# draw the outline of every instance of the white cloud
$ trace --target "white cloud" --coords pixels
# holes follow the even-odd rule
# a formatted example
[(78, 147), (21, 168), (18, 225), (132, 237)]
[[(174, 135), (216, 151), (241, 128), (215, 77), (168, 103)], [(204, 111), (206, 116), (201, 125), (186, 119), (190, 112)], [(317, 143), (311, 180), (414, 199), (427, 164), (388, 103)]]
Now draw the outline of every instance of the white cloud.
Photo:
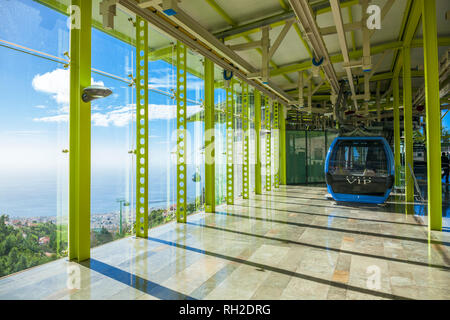
[(41, 109), (46, 109), (47, 107), (48, 106), (41, 105), (38, 105), (34, 106), (34, 108)]
[(63, 114), (65, 115), (60, 115), (45, 117), (38, 118), (34, 118), (33, 121), (40, 122), (44, 122), (48, 123), (53, 122), (67, 122), (69, 119), (69, 115), (67, 114)]
[[(43, 74), (37, 74), (32, 81), (32, 85), (35, 90), (46, 93), (51, 94), (53, 99), (59, 104), (58, 115), (36, 118), (32, 121), (49, 123), (68, 122), (69, 116), (70, 90), (69, 92), (70, 72), (68, 69), (57, 69)], [(100, 108), (96, 106), (92, 106), (92, 122), (94, 126), (106, 127), (111, 126), (121, 127), (126, 126), (135, 116), (135, 105), (131, 104), (124, 106), (111, 106), (101, 109), (109, 111), (100, 113)], [(149, 104), (149, 120), (166, 120), (176, 118), (176, 106), (172, 105), (163, 105)], [(166, 73), (163, 77), (153, 78), (150, 79), (150, 86), (156, 88), (171, 88), (174, 83), (171, 73)], [(203, 86), (202, 81), (196, 79), (188, 75), (188, 89), (197, 89)], [(187, 106), (187, 117), (202, 110), (200, 105)], [(91, 78), (91, 83), (97, 85), (104, 85), (102, 81), (96, 82)], [(44, 106), (35, 106), (40, 109), (47, 108)]]
[[(166, 73), (165, 76), (159, 77), (155, 77), (149, 78), (149, 85), (151, 88), (160, 89), (176, 89), (176, 75), (172, 75), (171, 73)], [(203, 81), (202, 81), (195, 77), (188, 75), (187, 80), (187, 90), (198, 90), (203, 88)]]
[(124, 106), (106, 113), (101, 113), (97, 112), (92, 114), (92, 119), (93, 125), (98, 126), (108, 127), (110, 124), (118, 127), (122, 127), (128, 125), (134, 115), (134, 111), (132, 106)]
[(33, 136), (38, 135), (42, 133), (42, 131), (32, 130), (25, 130), (21, 131), (6, 131), (5, 134), (9, 135), (18, 136), (16, 135), (25, 136)]
[[(174, 105), (156, 105), (150, 104), (149, 107), (149, 120), (159, 120), (157, 119), (165, 120), (172, 119), (176, 118), (176, 106)], [(187, 106), (187, 115), (188, 117), (200, 111), (202, 106), (198, 105), (194, 105), (192, 106)]]
[[(121, 106), (105, 113), (96, 112), (92, 114), (91, 118), (94, 126), (108, 127), (110, 125), (118, 127), (127, 126), (131, 120), (135, 117), (135, 105), (128, 105), (126, 106)], [(172, 105), (161, 105), (149, 104), (149, 120), (167, 120), (176, 118), (176, 106)], [(68, 122), (68, 114), (60, 114), (60, 115), (38, 118), (32, 119), (37, 122)], [(202, 110), (201, 105), (194, 105), (192, 106), (187, 106), (187, 115), (188, 117)]]
[[(69, 88), (70, 80), (70, 69), (56, 69), (54, 70), (43, 74), (39, 74), (35, 75), (32, 81), (32, 85), (35, 90), (46, 93), (51, 94), (53, 99), (59, 104), (69, 104), (70, 100), (70, 92)], [(97, 85), (104, 85), (103, 81), (95, 82), (92, 78), (90, 83)]]

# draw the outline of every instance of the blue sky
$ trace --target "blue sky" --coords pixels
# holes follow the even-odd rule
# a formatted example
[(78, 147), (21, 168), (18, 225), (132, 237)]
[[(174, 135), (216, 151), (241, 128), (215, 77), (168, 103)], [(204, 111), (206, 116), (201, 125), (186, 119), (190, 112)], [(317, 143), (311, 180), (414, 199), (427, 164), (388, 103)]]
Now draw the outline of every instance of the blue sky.
[[(69, 71), (60, 64), (5, 48), (0, 47), (0, 59), (2, 66), (0, 77), (0, 87), (3, 93), (0, 102), (0, 141), (0, 148), (12, 150), (10, 161), (17, 163), (12, 155), (21, 150), (20, 155), (24, 156), (23, 150), (28, 149), (27, 154), (42, 153), (38, 150), (50, 149), (54, 152), (56, 139), (62, 147), (67, 144), (68, 84)], [(8, 41), (63, 58), (63, 53), (69, 51), (69, 31), (66, 25), (67, 17), (33, 1), (1, 1), (0, 6), (0, 14), (2, 21), (0, 28), (0, 39)], [(105, 157), (109, 159), (109, 165), (114, 165), (115, 160), (127, 157), (127, 154), (118, 153), (119, 149), (128, 151), (133, 138), (133, 128), (130, 121), (134, 106), (134, 92), (126, 83), (93, 73), (93, 82), (102, 84), (113, 89), (114, 94), (105, 99), (92, 102), (93, 124), (92, 136), (93, 150), (93, 165), (96, 166), (96, 157), (105, 166)], [(134, 69), (135, 52), (134, 48), (93, 28), (92, 41), (92, 67), (113, 74), (125, 79)], [(151, 147), (156, 155), (167, 154), (170, 131), (174, 127), (175, 101), (164, 95), (151, 92), (149, 100), (150, 108), (150, 139), (154, 142)], [(174, 67), (163, 61), (150, 62), (150, 83), (154, 88), (168, 92), (174, 86)], [(198, 101), (203, 97), (203, 87), (202, 80), (190, 75), (188, 79), (188, 98)], [(191, 103), (191, 113), (200, 110), (200, 105)], [(161, 156), (158, 163), (165, 164), (166, 159)], [(42, 166), (50, 162), (41, 160)], [(195, 136), (192, 129), (191, 136)]]
[[(43, 212), (55, 211), (67, 196), (58, 185), (67, 185), (68, 155), (60, 152), (68, 147), (69, 70), (61, 64), (0, 46), (0, 213), (4, 210), (16, 212), (19, 207), (33, 207), (36, 213), (41, 206)], [(116, 206), (115, 197), (122, 196), (128, 198), (133, 160), (128, 152), (134, 143), (135, 126), (132, 120), (135, 96), (134, 90), (126, 83), (92, 72), (92, 83), (100, 83), (112, 89), (114, 95), (92, 102), (92, 191), (94, 207), (99, 206), (97, 211), (106, 210), (105, 204)], [(62, 58), (69, 49), (69, 30), (66, 23), (68, 17), (30, 0), (0, 0), (0, 39)], [(149, 101), (150, 180), (159, 190), (150, 194), (150, 201), (157, 201), (165, 191), (169, 192), (168, 168), (173, 166), (176, 160), (172, 154), (177, 144), (173, 133), (176, 123), (176, 105), (174, 100), (162, 94), (150, 92)], [(133, 47), (93, 28), (92, 37), (92, 67), (125, 79), (134, 69), (135, 51)], [(202, 168), (203, 124), (199, 122), (188, 124), (187, 162), (194, 164), (188, 167), (188, 176), (197, 167)], [(175, 67), (163, 61), (150, 62), (149, 77), (151, 87), (168, 93), (175, 83)], [(203, 80), (188, 74), (187, 98), (198, 101), (203, 98)], [(188, 115), (200, 110), (200, 103), (188, 103)], [(200, 183), (190, 187), (190, 192), (198, 195)], [(27, 201), (23, 201), (23, 194), (27, 194)]]

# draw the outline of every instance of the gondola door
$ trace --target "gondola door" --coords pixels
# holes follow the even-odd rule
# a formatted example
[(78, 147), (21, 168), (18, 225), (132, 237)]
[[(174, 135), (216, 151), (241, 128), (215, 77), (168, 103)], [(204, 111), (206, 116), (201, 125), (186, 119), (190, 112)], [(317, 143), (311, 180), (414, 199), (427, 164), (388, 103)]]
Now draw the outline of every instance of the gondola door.
[(376, 203), (383, 203), (387, 198), (393, 185), (393, 168), (392, 164), (393, 160), (392, 152), (384, 138), (351, 137), (341, 137), (335, 139), (330, 148), (327, 158), (325, 170), (328, 189), (333, 198), (338, 201), (348, 201)]

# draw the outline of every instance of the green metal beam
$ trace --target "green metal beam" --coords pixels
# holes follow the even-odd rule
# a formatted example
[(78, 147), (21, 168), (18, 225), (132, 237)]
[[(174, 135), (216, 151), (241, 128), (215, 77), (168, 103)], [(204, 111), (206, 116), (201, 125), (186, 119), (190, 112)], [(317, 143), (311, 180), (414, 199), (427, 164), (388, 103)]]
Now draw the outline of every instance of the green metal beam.
[(172, 45), (165, 47), (152, 51), (149, 52), (149, 60), (151, 61), (155, 61), (163, 59), (172, 58), (172, 57), (176, 51), (176, 46)]
[(400, 151), (400, 121), (399, 108), (400, 104), (399, 99), (399, 79), (394, 77), (393, 82), (393, 107), (394, 139), (394, 152), (395, 174), (395, 186), (400, 186), (400, 174), (401, 170)]
[(249, 117), (249, 91), (247, 82), (241, 82), (242, 94), (242, 119), (243, 141), (242, 145), (243, 149), (243, 159), (242, 182), (242, 186), (243, 190), (242, 193), (243, 199), (249, 199), (250, 190), (249, 185), (250, 178), (249, 161), (249, 130), (250, 126)]
[(265, 142), (266, 146), (265, 151), (266, 159), (265, 166), (266, 164), (266, 169), (265, 182), (266, 180), (265, 189), (267, 191), (271, 191), (272, 180), (271, 177), (272, 173), (271, 166), (271, 107), (269, 102), (269, 98), (265, 95), (264, 111), (265, 109), (265, 119), (264, 119), (266, 135), (265, 133)]
[[(113, 29), (107, 29), (103, 28), (102, 22), (95, 20), (91, 20), (92, 27), (93, 27), (103, 32), (130, 45), (135, 46), (135, 41), (131, 37), (125, 34)], [(68, 15), (68, 8), (69, 7), (57, 0), (32, 0), (65, 15)]]
[[(291, 73), (308, 70), (312, 67), (312, 63), (310, 59), (308, 59), (303, 61), (278, 67), (278, 69), (271, 69), (270, 73), (272, 77), (286, 73)], [(374, 55), (382, 53), (387, 50), (391, 50), (400, 49), (404, 46), (402, 41), (394, 41), (371, 47), (371, 55)], [(363, 55), (363, 51), (359, 49), (355, 51), (349, 52), (349, 56), (351, 60), (355, 60), (360, 59)], [(330, 56), (331, 63), (339, 63), (344, 61), (342, 54), (337, 54)], [(443, 37), (438, 39), (438, 46), (450, 46), (450, 37)], [(420, 39), (416, 39), (411, 41), (410, 46), (412, 48), (421, 47), (424, 42)], [(398, 77), (401, 74), (397, 74)]]
[(90, 216), (91, 168), (91, 104), (83, 102), (81, 98), (83, 89), (91, 85), (91, 21), (92, 3), (80, 0), (72, 0), (71, 5), (80, 7), (80, 28), (71, 27), (70, 32), (70, 78), (69, 147), (70, 151), (69, 164), (69, 227), (68, 250), (69, 260), (83, 261), (90, 258)]
[[(359, 0), (351, 0), (347, 1), (344, 1), (340, 2), (340, 5), (341, 9), (357, 5), (359, 4)], [(331, 12), (331, 6), (327, 6), (326, 8), (320, 9), (315, 12), (317, 16), (318, 15), (323, 14), (329, 12)], [(329, 1), (325, 1), (323, 2), (327, 2)]]
[(187, 54), (187, 50), (185, 45), (178, 41), (177, 44), (177, 87), (176, 91), (177, 109), (177, 210), (176, 212), (177, 222), (186, 223), (187, 219), (187, 215), (186, 211), (187, 205), (187, 191), (186, 187), (187, 159), (187, 143), (189, 142), (187, 138), (187, 123), (186, 119), (187, 115), (187, 110), (186, 106), (187, 100), (186, 94), (187, 90), (186, 58)]
[(279, 0), (279, 2), (280, 6), (284, 9), (282, 10), (289, 10), (289, 5), (286, 5), (285, 1), (283, 0)]
[(215, 0), (205, 0), (225, 21), (230, 25), (233, 26), (237, 25), (236, 24), (232, 18), (217, 4)]
[[(271, 70), (271, 76), (279, 75), (285, 73), (289, 73), (307, 70), (311, 68), (312, 64), (311, 59), (309, 59), (298, 63), (290, 64), (285, 66), (281, 66), (275, 70)], [(386, 50), (388, 50), (402, 47), (402, 41), (397, 41), (375, 46), (371, 46), (371, 53), (372, 55), (384, 52)], [(350, 59), (355, 60), (362, 57), (363, 53), (362, 49), (350, 52), (349, 53)], [(342, 54), (337, 54), (329, 57), (332, 63), (344, 62)]]
[(255, 89), (254, 94), (255, 121), (254, 128), (255, 126), (255, 156), (256, 160), (255, 169), (255, 194), (262, 194), (261, 175), (261, 168), (262, 170), (261, 161), (261, 95), (259, 91)]
[(280, 105), (279, 115), (280, 123), (280, 137), (279, 141), (280, 149), (280, 184), (285, 185), (287, 184), (286, 171), (286, 134), (285, 129), (286, 131), (285, 120), (285, 109), (286, 107), (284, 105)]
[[(353, 51), (356, 51), (356, 46), (355, 33), (353, 30), (351, 33), (351, 37), (352, 47)], [(350, 5), (348, 8), (349, 23), (353, 23), (353, 15), (352, 8)]]
[[(414, 0), (412, 4), (411, 10), (409, 15), (403, 37), (402, 36), (403, 47), (411, 48), (411, 43), (418, 28), (421, 16), (421, 0)], [(394, 76), (398, 76), (402, 67), (402, 56), (399, 56), (396, 62), (393, 72), (394, 72)]]
[(234, 85), (233, 80), (231, 80), (229, 86), (226, 90), (226, 117), (227, 149), (226, 153), (227, 157), (227, 174), (226, 172), (227, 180), (227, 205), (234, 205)]
[(215, 132), (214, 87), (214, 63), (205, 57), (205, 78), (204, 82), (205, 88), (205, 211), (208, 213), (215, 213), (215, 136)]
[[(370, 80), (370, 82), (380, 82), (378, 81), (393, 79), (395, 75), (391, 72), (385, 72), (383, 73), (375, 74)], [(317, 93), (320, 93), (329, 92), (331, 87), (327, 84), (323, 84), (320, 88), (315, 95), (312, 96), (314, 100), (314, 97), (324, 97), (324, 96)], [(424, 77), (424, 71), (420, 70), (411, 69), (411, 77), (415, 78), (419, 78)], [(299, 94), (298, 93), (298, 89), (294, 89), (290, 90), (285, 91), (291, 95)], [(359, 78), (357, 82), (358, 84), (362, 84), (364, 83), (364, 79), (363, 78)], [(304, 94), (305, 98), (307, 96), (307, 92), (305, 92)], [(402, 78), (402, 75), (398, 76)], [(329, 97), (328, 94), (326, 97), (330, 98)]]
[(422, 0), (422, 16), (424, 47), (425, 81), (426, 128), (427, 149), (428, 209), (428, 229), (442, 231), (442, 196), (441, 173), (441, 162), (440, 158), (441, 146), (441, 139), (440, 116), (439, 71), (437, 30), (436, 4), (435, 0)]
[[(404, 47), (402, 51), (403, 55), (403, 95), (404, 135), (405, 157), (405, 201), (409, 203), (414, 202), (414, 182), (409, 168), (413, 169), (413, 135), (412, 112), (412, 87), (410, 67), (411, 64), (410, 47)], [(413, 207), (409, 205), (407, 205), (406, 213), (412, 213)]]
[(273, 110), (273, 128), (274, 144), (273, 148), (274, 156), (274, 188), (278, 189), (279, 188), (280, 180), (280, 171), (279, 173), (280, 166), (280, 157), (279, 151), (280, 153), (279, 144), (280, 137), (279, 134), (279, 104), (276, 100), (274, 103)]
[[(270, 27), (274, 28), (282, 26), (286, 23), (286, 13), (292, 13), (292, 17), (295, 17), (295, 15), (291, 9), (286, 6), (286, 10), (281, 4), (283, 0), (279, 0), (280, 4), (283, 8), (285, 12), (278, 14), (273, 15), (268, 17), (247, 23), (242, 23), (238, 25), (235, 24), (234, 27), (244, 28), (253, 25), (260, 25), (262, 24), (267, 25), (265, 22), (269, 20), (277, 22), (270, 23)], [(261, 27), (255, 27), (242, 32), (241, 32), (225, 37), (224, 40), (226, 41), (261, 32)], [(358, 3), (358, 0), (354, 0), (341, 3), (341, 7), (346, 8), (350, 7)], [(330, 11), (330, 7), (314, 11), (315, 15), (319, 15)], [(297, 25), (294, 25), (301, 38), (300, 30)], [(236, 30), (233, 28), (227, 29), (227, 31)], [(304, 43), (306, 48), (309, 49), (305, 41)], [(215, 35), (221, 36), (220, 32)]]
[[(231, 26), (236, 26), (237, 24), (221, 7), (217, 4), (215, 0), (204, 0)], [(242, 35), (247, 42), (251, 42), (253, 40), (247, 35)], [(269, 62), (272, 67), (276, 69), (279, 67), (272, 61), (274, 60), (270, 60)], [(293, 83), (293, 80), (288, 77), (287, 75), (282, 75), (291, 83)], [(257, 52), (261, 55), (262, 55), (262, 53), (261, 49), (257, 48), (256, 47)]]
[(136, 187), (136, 237), (147, 238), (148, 234), (148, 179), (149, 175), (148, 168), (148, 138), (149, 134), (148, 121), (148, 46), (148, 22), (137, 15), (135, 24), (136, 30)]

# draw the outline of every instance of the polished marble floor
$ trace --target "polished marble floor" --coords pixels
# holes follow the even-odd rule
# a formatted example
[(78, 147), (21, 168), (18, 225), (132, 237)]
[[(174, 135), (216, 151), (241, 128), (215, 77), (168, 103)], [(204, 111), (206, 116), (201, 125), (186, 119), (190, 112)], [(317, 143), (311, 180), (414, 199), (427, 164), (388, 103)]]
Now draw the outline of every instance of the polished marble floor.
[(235, 206), (219, 206), (216, 214), (199, 213), (188, 217), (188, 224), (172, 223), (150, 230), (148, 239), (125, 238), (93, 249), (90, 261), (79, 264), (62, 259), (0, 279), (0, 299), (256, 299), (450, 299), (450, 232), (433, 232), (429, 235), (421, 217), (404, 215), (402, 204), (391, 200), (386, 206), (357, 206), (338, 204), (326, 198), (326, 189), (322, 187), (302, 186), (282, 186), (275, 191), (253, 196), (251, 200), (236, 200)]

